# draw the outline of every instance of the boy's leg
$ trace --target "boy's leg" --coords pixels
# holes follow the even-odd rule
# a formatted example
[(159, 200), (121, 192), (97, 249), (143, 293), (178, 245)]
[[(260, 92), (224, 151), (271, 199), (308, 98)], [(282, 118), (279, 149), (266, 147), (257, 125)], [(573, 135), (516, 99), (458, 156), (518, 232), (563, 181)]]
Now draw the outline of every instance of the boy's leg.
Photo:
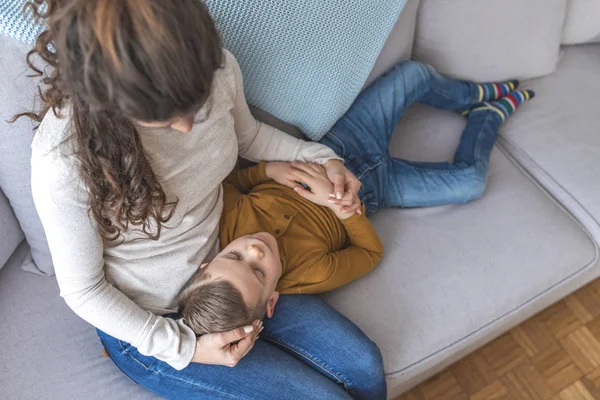
[(379, 78), (370, 86), (361, 93), (346, 114), (331, 128), (331, 133), (347, 147), (355, 147), (363, 153), (371, 154), (378, 153), (387, 154), (392, 133), (403, 115), (405, 109), (415, 102), (419, 101), (437, 108), (460, 111), (487, 100), (492, 100), (507, 94), (510, 89), (518, 85), (518, 81), (480, 84), (445, 77), (426, 64), (412, 61), (407, 61), (397, 65), (391, 70)]
[(433, 206), (454, 203), (464, 203), (480, 197), (486, 188), (490, 155), (498, 134), (499, 127), (509, 115), (513, 113), (519, 105), (533, 97), (534, 93), (530, 91), (514, 93), (496, 102), (484, 103), (473, 108), (468, 115), (467, 125), (464, 130), (453, 163), (434, 163), (414, 162), (393, 158), (376, 171), (384, 200), (382, 205), (386, 207), (418, 207)]

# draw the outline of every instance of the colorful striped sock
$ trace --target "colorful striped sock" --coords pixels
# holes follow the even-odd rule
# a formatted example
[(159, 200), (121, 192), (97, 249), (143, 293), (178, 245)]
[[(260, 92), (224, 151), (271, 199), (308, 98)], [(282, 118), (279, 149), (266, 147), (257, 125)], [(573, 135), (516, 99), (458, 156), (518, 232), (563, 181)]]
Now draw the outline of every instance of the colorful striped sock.
[[(508, 95), (516, 90), (520, 83), (518, 80), (508, 80), (510, 81), (483, 83), (470, 83), (475, 86), (474, 90), (478, 99), (474, 103), (476, 104), (484, 102), (497, 100)], [(468, 115), (472, 107), (469, 107), (465, 109), (457, 111), (459, 113), (464, 116)]]
[(497, 100), (501, 98), (506, 96), (517, 89), (519, 85), (519, 80), (509, 80), (511, 81), (498, 82), (484, 83), (480, 83), (476, 84), (478, 93), (478, 103), (489, 101)]
[(534, 91), (530, 90), (514, 91), (508, 95), (496, 101), (490, 102), (484, 102), (481, 104), (474, 106), (469, 112), (473, 112), (486, 110), (487, 111), (491, 110), (497, 113), (501, 116), (503, 121), (509, 116), (515, 112), (519, 106), (533, 98), (535, 95)]

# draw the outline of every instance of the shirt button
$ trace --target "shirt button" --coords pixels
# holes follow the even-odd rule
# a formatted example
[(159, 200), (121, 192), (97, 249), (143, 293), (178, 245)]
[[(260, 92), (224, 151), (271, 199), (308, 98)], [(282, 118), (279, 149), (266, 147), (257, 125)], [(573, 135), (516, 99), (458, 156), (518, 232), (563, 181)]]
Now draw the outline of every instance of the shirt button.
[(289, 221), (290, 217), (289, 215), (285, 215), (284, 217), (287, 221), (288, 219)]
[(275, 232), (275, 234), (280, 234), (281, 230), (280, 232), (280, 229), (277, 229)]

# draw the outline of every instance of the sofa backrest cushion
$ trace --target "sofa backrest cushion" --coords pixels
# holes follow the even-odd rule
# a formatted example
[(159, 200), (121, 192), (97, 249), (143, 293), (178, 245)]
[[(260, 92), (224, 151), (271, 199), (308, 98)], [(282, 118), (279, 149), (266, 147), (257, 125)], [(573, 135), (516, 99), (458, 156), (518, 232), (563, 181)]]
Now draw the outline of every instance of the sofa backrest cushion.
[(333, 1), (313, 0), (281, 0), (275, 1), (253, 0), (205, 0), (223, 38), (225, 47), (235, 55), (243, 72), (245, 93), (250, 103), (279, 118), (298, 127), (309, 137), (316, 140), (323, 136), (351, 105), (371, 71), (384, 44), (405, 5), (406, 0), (379, 0), (375, 2), (360, 0)]
[(17, 220), (10, 205), (8, 200), (2, 191), (0, 189), (0, 227), (1, 225), (0, 234), (0, 270), (5, 264), (24, 237), (23, 233), (20, 228)]
[(412, 56), (417, 15), (420, 0), (407, 0), (406, 5), (388, 38), (364, 86), (367, 87), (378, 77), (389, 70), (398, 63), (405, 60), (409, 60)]
[(596, 43), (600, 43), (600, 0), (568, 0), (568, 3), (564, 28), (562, 39), (562, 43), (568, 45), (573, 44)]
[(12, 124), (7, 122), (15, 113), (32, 110), (36, 93), (37, 80), (27, 77), (30, 72), (25, 61), (25, 57), (31, 46), (8, 37), (0, 36), (0, 173), (0, 187), (8, 199), (11, 205), (29, 244), (35, 265), (29, 262), (21, 266), (30, 272), (46, 275), (53, 275), (53, 266), (44, 231), (36, 211), (31, 192), (30, 179), (30, 165), (31, 151), (30, 147), (34, 132), (32, 121), (24, 117)]
[(418, 16), (415, 44), (412, 58), (432, 65), (441, 72), (459, 78), (483, 81), (516, 78), (524, 79), (543, 76), (551, 73), (555, 69), (559, 56), (561, 38), (567, 0), (422, 0)]

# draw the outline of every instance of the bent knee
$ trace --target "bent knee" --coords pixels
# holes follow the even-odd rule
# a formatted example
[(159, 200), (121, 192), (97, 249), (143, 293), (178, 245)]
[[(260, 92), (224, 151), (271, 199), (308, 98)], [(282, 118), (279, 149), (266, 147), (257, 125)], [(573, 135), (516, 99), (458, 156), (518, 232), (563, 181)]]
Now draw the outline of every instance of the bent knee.
[(424, 80), (430, 80), (436, 71), (433, 67), (427, 64), (420, 62), (411, 60), (407, 60), (400, 63), (396, 65), (395, 69), (399, 69), (402, 70), (403, 74), (410, 76), (420, 75)]
[(486, 190), (487, 186), (487, 177), (480, 174), (477, 174), (474, 178), (469, 184), (465, 185), (463, 189), (460, 194), (460, 203), (466, 203), (476, 200), (482, 197)]
[(386, 385), (384, 366), (382, 355), (377, 345), (372, 341), (361, 331), (357, 330), (347, 331), (345, 336), (340, 338), (340, 343), (343, 343), (343, 351), (338, 356), (336, 366), (334, 370), (346, 389), (354, 398), (369, 399), (385, 399)]
[(353, 382), (349, 382), (350, 393), (364, 393), (369, 395), (361, 397), (365, 398), (380, 399), (385, 398), (386, 388), (385, 372), (382, 355), (375, 343), (369, 341), (368, 345), (362, 347), (362, 350), (357, 351), (355, 355), (355, 366)]
[(356, 349), (355, 357), (357, 372), (358, 376), (363, 376), (366, 381), (377, 382), (385, 378), (383, 359), (379, 347), (373, 342), (369, 340), (361, 343), (360, 348)]

